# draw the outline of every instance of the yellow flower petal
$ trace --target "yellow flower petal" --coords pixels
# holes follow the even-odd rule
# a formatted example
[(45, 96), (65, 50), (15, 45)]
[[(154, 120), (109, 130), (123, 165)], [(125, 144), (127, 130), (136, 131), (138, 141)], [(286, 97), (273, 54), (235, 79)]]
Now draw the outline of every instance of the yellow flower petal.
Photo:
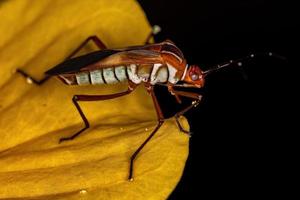
[[(126, 89), (126, 84), (97, 86), (67, 86), (53, 78), (41, 86), (27, 84), (25, 79), (13, 71), (18, 67), (40, 79), (44, 71), (60, 62), (88, 36), (97, 35), (111, 48), (142, 44), (151, 30), (143, 12), (134, 0), (82, 0), (65, 1), (59, 0), (23, 1), (0, 1), (0, 78), (0, 139), (0, 198), (26, 198), (34, 197), (38, 199), (166, 199), (180, 179), (188, 153), (188, 137), (179, 132), (174, 119), (167, 120), (155, 136), (140, 153), (135, 161), (134, 182), (127, 181), (130, 157), (148, 136), (156, 125), (156, 116), (150, 96), (140, 87), (130, 95), (112, 100), (97, 102), (79, 102), (91, 124), (91, 128), (72, 141), (58, 144), (59, 138), (71, 135), (83, 127), (83, 123), (71, 100), (73, 94), (112, 94)], [(88, 44), (82, 54), (97, 49), (93, 44)], [(187, 120), (181, 119), (187, 129)]]

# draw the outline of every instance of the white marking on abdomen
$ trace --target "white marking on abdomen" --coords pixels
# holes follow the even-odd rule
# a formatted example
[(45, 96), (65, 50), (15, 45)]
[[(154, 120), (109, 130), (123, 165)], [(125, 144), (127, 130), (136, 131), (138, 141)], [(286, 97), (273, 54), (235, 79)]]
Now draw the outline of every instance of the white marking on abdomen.
[(154, 64), (151, 74), (150, 79), (150, 84), (154, 85), (157, 81), (157, 75), (156, 77), (158, 69), (163, 65), (159, 63), (160, 64)]
[(169, 74), (168, 80), (169, 82), (174, 84), (178, 82), (178, 78), (176, 76), (177, 69), (175, 68), (171, 65), (167, 63)]
[(119, 82), (116, 78), (114, 73), (114, 69), (112, 68), (104, 68), (103, 71), (103, 76), (107, 84), (113, 84)]
[(125, 66), (117, 66), (119, 67), (115, 67), (115, 74), (119, 81), (122, 81), (120, 82), (127, 80), (126, 71), (126, 70)]
[(100, 70), (95, 70), (90, 72), (91, 83), (94, 84), (103, 84), (104, 82), (104, 81), (102, 77), (102, 71)]
[(137, 72), (137, 66), (134, 64), (130, 64), (127, 68), (128, 75), (130, 80), (134, 83), (137, 84), (141, 83), (142, 80), (138, 77)]
[(168, 81), (168, 72), (169, 74), (167, 67), (165, 66), (161, 67), (160, 67), (157, 72), (157, 75), (156, 82), (163, 83)]
[(76, 75), (76, 78), (78, 85), (85, 85), (90, 84), (89, 77), (88, 73), (83, 72), (83, 73), (74, 74)]

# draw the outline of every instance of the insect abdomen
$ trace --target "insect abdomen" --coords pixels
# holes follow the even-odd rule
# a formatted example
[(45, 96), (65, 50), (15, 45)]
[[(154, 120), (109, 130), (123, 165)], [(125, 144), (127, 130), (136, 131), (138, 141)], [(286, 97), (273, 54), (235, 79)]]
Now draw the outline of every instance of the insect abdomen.
[(80, 72), (72, 74), (62, 74), (57, 76), (66, 84), (71, 85), (86, 85), (93, 84), (91, 85), (104, 84), (114, 84), (125, 81), (129, 80), (139, 85), (142, 82), (149, 82), (153, 85), (158, 82), (167, 82), (169, 78), (169, 71), (166, 65), (158, 64), (151, 65), (149, 64), (145, 65), (141, 65), (131, 64), (128, 66), (121, 66), (105, 68), (97, 69), (96, 70)]
[(101, 84), (113, 84), (121, 82), (128, 80), (126, 73), (126, 67), (124, 66), (117, 66), (119, 67), (114, 67), (108, 68), (98, 69), (91, 71), (80, 72), (73, 74), (63, 74), (58, 76), (63, 82), (69, 85), (88, 85), (90, 84), (94, 85)]

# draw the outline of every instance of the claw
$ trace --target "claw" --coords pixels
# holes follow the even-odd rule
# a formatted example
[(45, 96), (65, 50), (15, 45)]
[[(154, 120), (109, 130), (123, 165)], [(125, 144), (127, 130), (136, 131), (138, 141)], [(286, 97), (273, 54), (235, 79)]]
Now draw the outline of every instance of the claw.
[(192, 135), (193, 133), (189, 131), (183, 130), (185, 129), (181, 129), (179, 130), (188, 136), (188, 137), (192, 137)]
[(67, 138), (60, 138), (59, 140), (59, 144), (65, 141), (72, 140), (74, 138), (70, 137), (65, 137)]
[(190, 137), (192, 136), (192, 132), (185, 130), (182, 126), (179, 121), (179, 117), (181, 116), (176, 115), (175, 117), (177, 125), (178, 125), (179, 130)]

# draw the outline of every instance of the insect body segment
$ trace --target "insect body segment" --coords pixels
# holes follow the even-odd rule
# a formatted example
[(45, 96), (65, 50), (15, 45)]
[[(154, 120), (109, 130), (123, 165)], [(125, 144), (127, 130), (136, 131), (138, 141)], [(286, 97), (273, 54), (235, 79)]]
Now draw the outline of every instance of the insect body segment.
[[(149, 83), (154, 86), (157, 83), (167, 83), (176, 84), (179, 80), (183, 80), (186, 71), (188, 67), (181, 51), (171, 41), (164, 41), (166, 42), (142, 46), (131, 47), (124, 49), (107, 50), (95, 52), (69, 60), (53, 68), (45, 73), (51, 76), (58, 76), (64, 83), (69, 85), (106, 84), (113, 84), (126, 81), (130, 81), (136, 84), (145, 83)], [(73, 68), (69, 67), (74, 64)]]
[(148, 82), (153, 85), (157, 83), (164, 83), (168, 81), (172, 82), (175, 80), (174, 77), (170, 77), (169, 74), (175, 71), (170, 72), (169, 68), (160, 64), (148, 65), (140, 65), (132, 64), (128, 66), (121, 66), (113, 67), (98, 69), (90, 71), (85, 71), (72, 74), (61, 74), (57, 76), (66, 84), (69, 85), (86, 85), (90, 84), (94, 85), (103, 84), (115, 84), (120, 82), (131, 81), (136, 84), (139, 84), (143, 82)]
[(90, 75), (91, 84), (95, 85), (98, 84), (102, 84), (104, 83), (104, 79), (102, 74), (102, 70), (95, 70), (90, 72), (89, 71)]

